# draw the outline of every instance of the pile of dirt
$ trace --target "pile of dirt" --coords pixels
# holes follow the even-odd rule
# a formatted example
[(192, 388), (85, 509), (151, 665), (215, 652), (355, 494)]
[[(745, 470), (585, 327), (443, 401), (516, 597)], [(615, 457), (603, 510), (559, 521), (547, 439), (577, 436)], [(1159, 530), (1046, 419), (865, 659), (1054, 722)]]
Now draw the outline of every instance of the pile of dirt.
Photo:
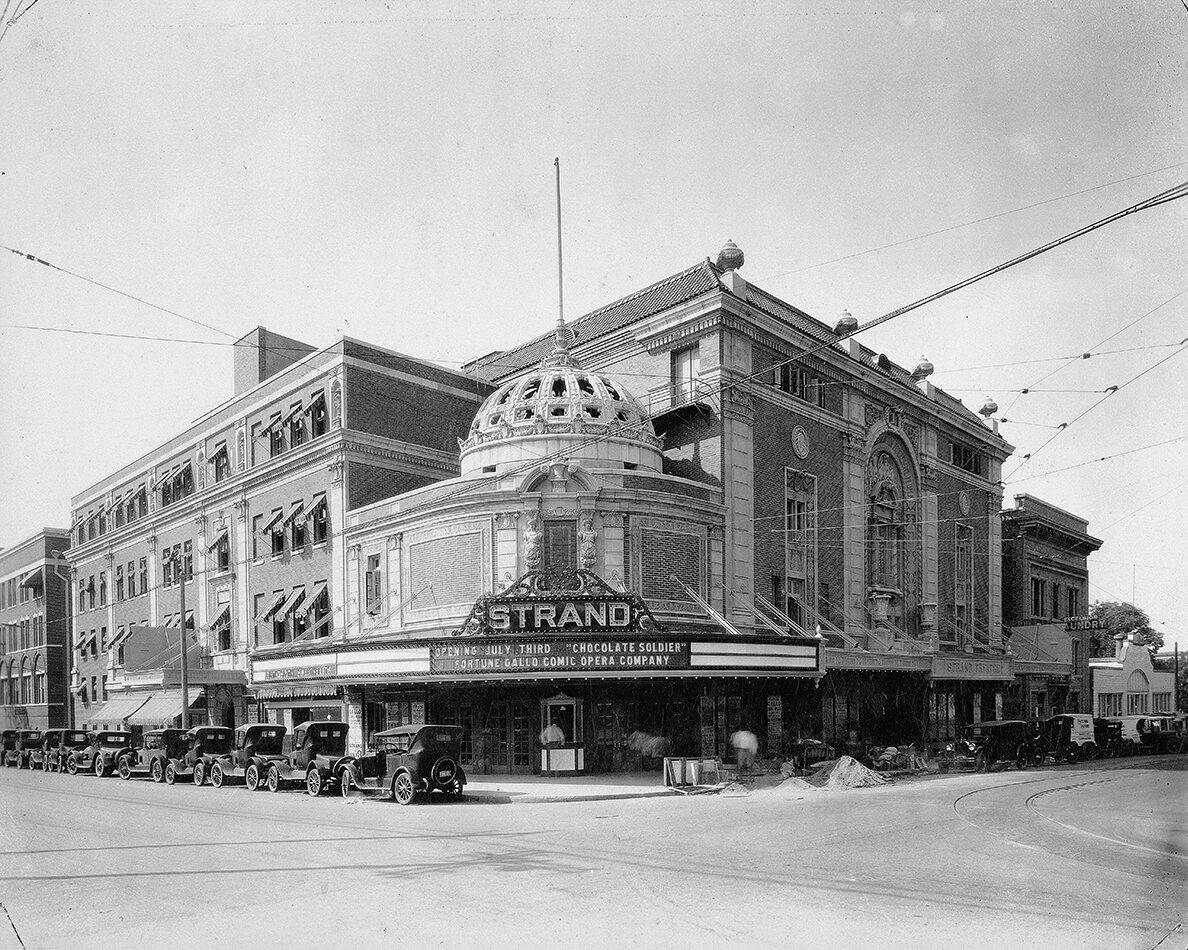
[(750, 791), (745, 784), (737, 782), (732, 782), (721, 789), (720, 794), (725, 797), (745, 797), (749, 795)]
[(802, 778), (793, 776), (787, 778), (771, 789), (771, 794), (780, 798), (799, 798), (808, 793), (816, 792), (821, 790)]
[(888, 779), (863, 765), (850, 756), (844, 756), (819, 771), (811, 777), (811, 784), (825, 790), (843, 790), (855, 788), (880, 786), (887, 783)]

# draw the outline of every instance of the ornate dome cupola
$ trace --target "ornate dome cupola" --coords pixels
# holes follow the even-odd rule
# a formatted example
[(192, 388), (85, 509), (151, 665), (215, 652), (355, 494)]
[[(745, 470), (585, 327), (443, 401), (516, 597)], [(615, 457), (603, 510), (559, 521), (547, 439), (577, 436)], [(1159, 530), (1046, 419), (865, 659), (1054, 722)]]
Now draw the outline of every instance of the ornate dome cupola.
[(460, 440), (462, 476), (502, 471), (506, 468), (537, 460), (543, 465), (561, 460), (588, 468), (626, 468), (662, 470), (661, 445), (642, 406), (621, 384), (605, 374), (586, 371), (568, 350), (574, 334), (562, 321), (557, 322), (554, 350), (534, 369), (501, 386), (483, 402), (473, 422), (467, 439)]

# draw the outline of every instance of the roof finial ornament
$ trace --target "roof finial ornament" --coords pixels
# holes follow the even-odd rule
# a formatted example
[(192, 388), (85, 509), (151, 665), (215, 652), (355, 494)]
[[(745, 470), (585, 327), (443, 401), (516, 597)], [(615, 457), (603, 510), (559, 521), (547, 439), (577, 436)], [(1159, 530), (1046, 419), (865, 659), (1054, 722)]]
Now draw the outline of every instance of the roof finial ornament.
[(732, 240), (728, 239), (719, 254), (716, 263), (717, 267), (727, 272), (735, 271), (743, 266), (745, 258), (743, 253)]

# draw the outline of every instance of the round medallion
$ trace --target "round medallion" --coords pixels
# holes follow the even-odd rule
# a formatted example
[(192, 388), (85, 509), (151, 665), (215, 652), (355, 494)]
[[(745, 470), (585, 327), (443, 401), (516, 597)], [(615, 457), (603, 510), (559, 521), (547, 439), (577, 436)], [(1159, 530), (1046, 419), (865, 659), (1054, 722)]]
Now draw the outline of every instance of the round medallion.
[(804, 460), (808, 456), (810, 449), (810, 443), (806, 432), (802, 427), (798, 426), (793, 429), (791, 436), (792, 447), (797, 457)]
[(968, 516), (971, 510), (971, 499), (968, 491), (962, 491), (958, 493), (958, 501), (960, 509), (963, 515)]

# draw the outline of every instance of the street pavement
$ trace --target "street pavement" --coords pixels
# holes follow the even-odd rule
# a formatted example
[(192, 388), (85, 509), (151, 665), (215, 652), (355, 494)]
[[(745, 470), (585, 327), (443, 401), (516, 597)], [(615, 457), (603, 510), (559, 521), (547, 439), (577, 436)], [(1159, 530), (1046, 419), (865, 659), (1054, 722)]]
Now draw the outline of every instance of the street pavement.
[(1131, 948), (1183, 950), (1188, 944), (1183, 917), (1188, 901), (1188, 756), (1132, 759), (1018, 772), (952, 775), (842, 792), (765, 790), (741, 797), (702, 796), (500, 805), (481, 799), (401, 807), (383, 800), (280, 794), (0, 769), (0, 948), (418, 946), (431, 947), (876, 947)]

